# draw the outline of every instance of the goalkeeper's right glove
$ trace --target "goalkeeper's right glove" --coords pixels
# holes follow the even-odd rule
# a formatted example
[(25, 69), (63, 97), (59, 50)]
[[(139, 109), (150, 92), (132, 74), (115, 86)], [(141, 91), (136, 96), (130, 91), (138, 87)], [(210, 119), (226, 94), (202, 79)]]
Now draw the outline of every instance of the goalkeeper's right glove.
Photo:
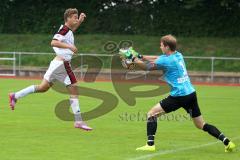
[(131, 52), (133, 56), (132, 57), (132, 58), (136, 57), (142, 59), (142, 55), (137, 52), (132, 48), (134, 47), (130, 47), (129, 49)]

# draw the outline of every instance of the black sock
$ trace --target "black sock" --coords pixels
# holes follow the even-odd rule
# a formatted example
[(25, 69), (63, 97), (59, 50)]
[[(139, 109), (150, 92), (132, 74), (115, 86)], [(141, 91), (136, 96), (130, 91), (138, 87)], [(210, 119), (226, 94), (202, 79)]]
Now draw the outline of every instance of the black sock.
[(207, 132), (211, 135), (220, 140), (225, 144), (223, 145), (228, 145), (228, 144), (230, 140), (226, 137), (225, 137), (223, 133), (222, 133), (214, 126), (206, 123), (203, 127), (203, 130)]
[(147, 135), (148, 139), (147, 144), (150, 146), (154, 145), (154, 138), (157, 128), (157, 117), (151, 116), (153, 117), (149, 117), (147, 123)]
[(224, 144), (225, 145), (227, 146), (229, 144), (230, 140), (226, 137), (225, 137), (223, 133), (220, 134), (218, 139), (222, 141)]

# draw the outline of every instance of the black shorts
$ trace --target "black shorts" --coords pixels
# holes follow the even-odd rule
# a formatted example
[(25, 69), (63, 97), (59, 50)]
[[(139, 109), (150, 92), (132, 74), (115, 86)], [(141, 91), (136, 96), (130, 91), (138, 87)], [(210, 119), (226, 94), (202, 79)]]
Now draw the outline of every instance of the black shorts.
[(182, 107), (189, 113), (192, 118), (197, 117), (201, 115), (200, 109), (198, 105), (197, 99), (196, 92), (194, 92), (190, 94), (185, 96), (179, 96), (177, 97), (169, 96), (166, 98), (160, 101), (160, 104), (164, 111), (167, 113), (174, 111)]

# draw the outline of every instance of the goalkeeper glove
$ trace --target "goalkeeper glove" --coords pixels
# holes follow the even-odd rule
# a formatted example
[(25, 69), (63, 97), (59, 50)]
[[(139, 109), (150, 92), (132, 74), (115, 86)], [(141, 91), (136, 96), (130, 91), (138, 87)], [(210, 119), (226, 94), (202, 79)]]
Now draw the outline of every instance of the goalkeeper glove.
[(142, 56), (142, 55), (137, 52), (131, 47), (127, 49), (121, 49), (120, 48), (119, 53), (121, 57), (122, 58), (127, 59), (131, 59), (132, 60), (137, 57), (138, 58), (140, 58), (141, 60)]
[(142, 55), (137, 52), (132, 48), (134, 47), (130, 47), (129, 49), (131, 52), (134, 58), (135, 57), (142, 59)]

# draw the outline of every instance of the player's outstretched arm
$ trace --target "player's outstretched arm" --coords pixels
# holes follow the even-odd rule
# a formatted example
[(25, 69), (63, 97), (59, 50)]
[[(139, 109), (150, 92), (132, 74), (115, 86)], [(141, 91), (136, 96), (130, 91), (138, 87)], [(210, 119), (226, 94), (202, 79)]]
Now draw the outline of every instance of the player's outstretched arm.
[(153, 62), (147, 63), (144, 62), (138, 58), (135, 58), (134, 61), (135, 64), (141, 68), (141, 69), (146, 71), (157, 70), (157, 65), (154, 63)]
[[(130, 48), (124, 49), (120, 49), (119, 52), (120, 57), (122, 60), (122, 64), (124, 68), (131, 69), (129, 68), (133, 69), (132, 66), (132, 64), (134, 64), (138, 66), (143, 70), (157, 70), (157, 65), (155, 64), (155, 60), (159, 57), (157, 56), (143, 56), (137, 52), (131, 47)], [(147, 61), (146, 63), (143, 61)]]
[(157, 56), (144, 56), (141, 58), (145, 61), (148, 61), (153, 62), (159, 57)]
[(73, 45), (68, 44), (54, 39), (51, 41), (51, 46), (53, 47), (64, 48), (69, 49), (75, 53), (77, 53), (77, 48)]
[(76, 25), (73, 27), (72, 31), (75, 32), (79, 27), (86, 17), (86, 14), (84, 13), (80, 13), (79, 18)]

